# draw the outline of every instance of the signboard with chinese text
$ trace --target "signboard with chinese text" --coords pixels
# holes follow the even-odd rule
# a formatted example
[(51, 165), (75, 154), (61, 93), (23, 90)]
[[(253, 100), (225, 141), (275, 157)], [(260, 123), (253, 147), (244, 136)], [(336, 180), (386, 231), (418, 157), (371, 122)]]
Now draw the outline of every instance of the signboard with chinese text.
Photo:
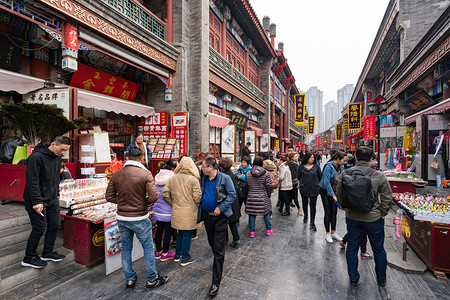
[(142, 132), (144, 136), (144, 141), (147, 142), (152, 138), (168, 138), (168, 112), (157, 112), (152, 117), (146, 118), (141, 117), (137, 119), (138, 132)]
[(431, 98), (424, 90), (421, 90), (416, 93), (404, 101), (402, 107), (406, 107), (410, 114), (417, 112), (435, 104), (436, 104), (436, 101)]
[(354, 103), (348, 105), (348, 114), (349, 114), (348, 118), (348, 122), (349, 130), (357, 130), (361, 128), (361, 107), (360, 103)]
[(140, 85), (133, 82), (88, 66), (80, 63), (78, 65), (78, 71), (75, 72), (69, 85), (76, 87), (125, 100), (134, 101), (140, 87)]
[(172, 130), (171, 137), (174, 138), (178, 139), (180, 143), (180, 156), (185, 155), (183, 154), (188, 154), (189, 148), (188, 139), (189, 135), (188, 128), (188, 113), (186, 112), (181, 112), (179, 113), (172, 113)]
[(396, 137), (397, 135), (397, 131), (396, 127), (381, 127), (380, 130), (380, 136), (381, 138), (385, 138)]
[(336, 124), (335, 127), (335, 133), (336, 141), (338, 142), (342, 142), (343, 132), (343, 125), (341, 124)]
[(31, 104), (35, 103), (42, 104), (53, 105), (64, 110), (64, 116), (69, 120), (69, 91), (68, 87), (63, 89), (42, 89), (23, 95), (23, 101), (26, 103), (31, 103)]
[(367, 116), (365, 117), (364, 118), (364, 140), (376, 140), (377, 129), (376, 120), (376, 116)]
[(244, 115), (238, 113), (234, 111), (232, 111), (230, 115), (230, 124), (235, 124), (236, 126), (237, 127), (243, 129), (247, 127), (248, 117)]
[(367, 91), (366, 94), (366, 101), (367, 103), (371, 103), (372, 101), (372, 91)]
[(315, 121), (315, 117), (313, 116), (309, 116), (308, 119), (308, 135), (313, 135), (314, 133)]
[(304, 126), (305, 101), (306, 95), (302, 94), (297, 94), (299, 95), (294, 95), (295, 107), (295, 125), (298, 126)]

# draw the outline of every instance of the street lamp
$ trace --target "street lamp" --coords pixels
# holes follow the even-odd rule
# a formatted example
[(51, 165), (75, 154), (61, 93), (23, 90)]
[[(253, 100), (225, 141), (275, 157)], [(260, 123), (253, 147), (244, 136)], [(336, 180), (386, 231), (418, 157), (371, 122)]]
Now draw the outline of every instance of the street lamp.
[(379, 170), (380, 167), (380, 160), (381, 136), (380, 115), (383, 112), (387, 110), (388, 106), (388, 101), (384, 100), (379, 103), (379, 104), (374, 103), (370, 103), (369, 102), (368, 107), (370, 114), (376, 116), (377, 135), (378, 147), (377, 151), (378, 153), (377, 166)]

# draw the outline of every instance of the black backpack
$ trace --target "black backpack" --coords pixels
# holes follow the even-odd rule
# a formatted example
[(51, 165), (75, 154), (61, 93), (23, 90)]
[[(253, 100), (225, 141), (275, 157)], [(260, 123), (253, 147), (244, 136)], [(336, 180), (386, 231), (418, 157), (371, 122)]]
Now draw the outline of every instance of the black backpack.
[(363, 212), (369, 212), (373, 209), (374, 202), (372, 198), (371, 185), (371, 176), (376, 170), (370, 169), (364, 172), (358, 169), (350, 168), (352, 169), (345, 170), (341, 179), (341, 185), (342, 207)]

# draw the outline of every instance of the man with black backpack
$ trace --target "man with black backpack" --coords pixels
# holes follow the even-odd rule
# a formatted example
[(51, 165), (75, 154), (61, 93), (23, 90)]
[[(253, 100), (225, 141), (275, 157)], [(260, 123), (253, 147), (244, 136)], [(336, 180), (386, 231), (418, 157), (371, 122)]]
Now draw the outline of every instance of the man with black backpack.
[(385, 287), (386, 279), (387, 259), (384, 247), (384, 218), (388, 213), (389, 208), (392, 198), (392, 191), (385, 175), (381, 172), (370, 168), (370, 162), (373, 158), (373, 150), (367, 147), (359, 147), (356, 151), (356, 158), (357, 162), (356, 166), (345, 170), (337, 177), (337, 195), (338, 201), (342, 208), (346, 208), (346, 219), (348, 235), (348, 240), (346, 254), (347, 265), (351, 285), (356, 286), (360, 277), (358, 270), (358, 259), (357, 254), (361, 238), (364, 230), (366, 231), (374, 254), (375, 270), (377, 277), (377, 284)]

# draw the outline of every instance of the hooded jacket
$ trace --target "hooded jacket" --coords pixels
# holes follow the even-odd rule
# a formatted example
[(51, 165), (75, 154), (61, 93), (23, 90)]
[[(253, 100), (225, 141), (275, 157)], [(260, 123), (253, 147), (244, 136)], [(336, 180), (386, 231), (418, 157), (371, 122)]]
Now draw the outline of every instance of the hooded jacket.
[(250, 215), (265, 215), (270, 212), (272, 207), (270, 197), (272, 190), (272, 184), (269, 173), (266, 170), (259, 166), (255, 166), (247, 173), (248, 195), (246, 205), (245, 212)]
[(183, 157), (174, 172), (176, 174), (169, 178), (162, 191), (162, 195), (168, 204), (172, 205), (171, 226), (176, 229), (181, 230), (192, 230), (197, 228), (197, 219), (198, 209), (201, 199), (202, 193), (199, 180), (200, 177), (198, 169), (191, 158), (187, 157)]
[(280, 165), (279, 170), (279, 186), (280, 190), (284, 190), (284, 191), (288, 190), (292, 190), (293, 187), (292, 182), (291, 172), (289, 166), (285, 163), (284, 163)]
[(61, 157), (56, 155), (47, 148), (51, 145), (47, 144), (39, 143), (27, 160), (26, 181), (23, 197), (25, 201), (31, 202), (32, 206), (39, 204), (47, 204), (54, 201), (58, 201), (60, 177)]
[(172, 206), (168, 204), (162, 195), (162, 191), (169, 178), (175, 174), (172, 170), (161, 169), (159, 173), (155, 177), (155, 184), (159, 194), (159, 197), (153, 207), (154, 217), (157, 221), (166, 222), (171, 222), (171, 218)]

